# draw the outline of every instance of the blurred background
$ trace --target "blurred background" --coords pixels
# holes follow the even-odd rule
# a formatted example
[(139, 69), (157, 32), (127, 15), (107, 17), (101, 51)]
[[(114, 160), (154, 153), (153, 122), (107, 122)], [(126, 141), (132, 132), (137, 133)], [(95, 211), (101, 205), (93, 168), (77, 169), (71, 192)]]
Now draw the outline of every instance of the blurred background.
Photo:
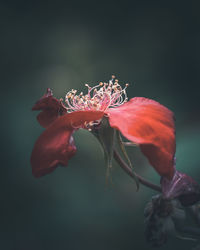
[[(176, 117), (177, 139), (177, 169), (185, 172), (200, 182), (200, 157), (199, 153), (200, 141), (200, 80), (200, 30), (199, 1), (128, 1), (115, 2), (55, 1), (0, 1), (1, 35), (1, 87), (2, 115), (1, 124), (2, 128), (1, 159), (1, 195), (0, 250), (46, 250), (85, 249), (89, 250), (138, 249), (154, 249), (145, 241), (143, 211), (146, 204), (156, 192), (141, 186), (139, 192), (135, 192), (136, 188), (134, 182), (114, 163), (112, 174), (113, 185), (106, 186), (105, 175), (106, 171), (100, 146), (96, 140), (89, 132), (81, 130), (74, 135), (78, 150), (76, 156), (70, 160), (68, 168), (59, 168), (51, 174), (37, 180), (31, 174), (30, 155), (35, 141), (43, 130), (36, 121), (36, 112), (31, 112), (31, 107), (44, 93), (47, 87), (53, 88), (55, 98), (65, 97), (66, 92), (73, 88), (83, 91), (85, 82), (92, 85), (102, 81), (109, 81), (111, 74), (115, 74), (121, 83), (129, 83), (128, 97), (141, 96), (155, 99), (174, 111)], [(137, 172), (155, 183), (159, 183), (159, 177), (149, 165), (136, 147), (129, 151)], [(179, 247), (183, 250), (191, 249), (196, 243), (171, 238), (161, 249), (175, 249)]]

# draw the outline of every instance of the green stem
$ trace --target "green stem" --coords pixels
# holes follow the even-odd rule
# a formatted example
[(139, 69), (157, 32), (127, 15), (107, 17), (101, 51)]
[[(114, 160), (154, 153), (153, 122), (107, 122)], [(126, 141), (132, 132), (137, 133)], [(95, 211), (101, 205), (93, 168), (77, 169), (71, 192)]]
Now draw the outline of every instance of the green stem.
[(142, 177), (135, 173), (135, 174), (133, 174), (133, 172), (131, 168), (126, 164), (118, 152), (115, 149), (114, 153), (114, 157), (115, 159), (123, 170), (130, 176), (133, 178), (134, 178), (134, 175), (135, 175), (138, 179), (140, 183), (147, 187), (156, 191), (160, 192), (162, 191), (160, 186), (159, 186), (148, 181)]

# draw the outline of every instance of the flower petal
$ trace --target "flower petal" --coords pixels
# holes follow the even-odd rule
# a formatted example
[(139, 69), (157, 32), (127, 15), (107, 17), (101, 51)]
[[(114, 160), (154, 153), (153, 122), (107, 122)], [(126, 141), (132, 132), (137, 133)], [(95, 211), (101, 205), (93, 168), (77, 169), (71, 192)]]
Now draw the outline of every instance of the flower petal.
[(84, 127), (85, 122), (95, 121), (101, 119), (104, 113), (99, 111), (78, 111), (72, 113), (66, 114), (57, 118), (40, 136), (36, 142), (32, 152), (31, 158), (32, 172), (35, 177), (39, 177), (49, 173), (53, 171), (60, 164), (66, 167), (69, 159), (76, 153), (76, 149), (72, 135), (75, 130), (79, 128)]
[(164, 176), (170, 179), (174, 176), (174, 166), (175, 142), (175, 130), (173, 113), (165, 107), (157, 102), (156, 101), (141, 97), (137, 97), (132, 99), (128, 102), (117, 108), (108, 110), (107, 113), (109, 117), (109, 121), (111, 126), (117, 129), (129, 140), (139, 145), (143, 153), (148, 159), (150, 163), (161, 176)]
[(163, 197), (166, 199), (174, 199), (178, 198), (183, 206), (190, 206), (196, 203), (200, 200), (200, 185), (191, 177), (185, 174), (178, 171), (174, 171), (176, 172), (171, 180), (169, 180), (164, 177), (161, 178), (161, 184)]
[(37, 117), (37, 119), (41, 126), (45, 128), (47, 127), (61, 115), (65, 114), (67, 111), (67, 109), (66, 109), (61, 101), (53, 97), (53, 94), (50, 88), (48, 88), (46, 92), (42, 98), (38, 101), (35, 104), (32, 109), (33, 110), (42, 110)]

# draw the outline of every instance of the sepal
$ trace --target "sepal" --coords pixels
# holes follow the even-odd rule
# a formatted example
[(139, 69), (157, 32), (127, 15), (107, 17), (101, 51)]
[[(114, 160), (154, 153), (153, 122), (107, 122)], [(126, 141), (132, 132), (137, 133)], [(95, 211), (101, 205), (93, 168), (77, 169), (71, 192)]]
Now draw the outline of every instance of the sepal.
[(108, 179), (110, 171), (112, 167), (112, 163), (115, 145), (116, 138), (116, 130), (109, 126), (108, 118), (104, 116), (100, 124), (97, 129), (95, 127), (91, 132), (93, 133), (100, 143), (102, 147), (107, 168), (107, 172), (106, 176)]

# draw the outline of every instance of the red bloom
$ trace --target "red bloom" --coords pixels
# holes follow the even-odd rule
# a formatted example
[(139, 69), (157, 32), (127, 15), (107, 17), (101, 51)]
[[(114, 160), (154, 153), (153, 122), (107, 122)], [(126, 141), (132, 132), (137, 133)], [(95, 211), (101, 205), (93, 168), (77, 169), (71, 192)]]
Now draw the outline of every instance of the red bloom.
[(75, 154), (76, 149), (72, 135), (74, 131), (79, 128), (90, 129), (97, 128), (101, 123), (102, 116), (107, 116), (109, 120), (110, 126), (118, 130), (129, 140), (139, 145), (143, 153), (148, 159), (150, 163), (160, 175), (171, 179), (174, 174), (175, 136), (175, 131), (173, 113), (165, 107), (157, 102), (143, 97), (136, 97), (127, 102), (126, 92), (126, 88), (122, 89), (117, 81), (112, 80), (109, 84), (100, 83), (97, 87), (91, 88), (87, 85), (88, 89), (88, 93), (83, 96), (83, 94), (77, 95), (75, 90), (70, 91), (66, 97), (67, 107), (60, 101), (53, 97), (50, 89), (35, 105), (32, 110), (43, 110), (37, 117), (39, 122), (46, 130), (40, 136), (35, 144), (31, 157), (32, 172), (36, 178), (51, 172), (59, 165), (67, 166), (68, 160)]

